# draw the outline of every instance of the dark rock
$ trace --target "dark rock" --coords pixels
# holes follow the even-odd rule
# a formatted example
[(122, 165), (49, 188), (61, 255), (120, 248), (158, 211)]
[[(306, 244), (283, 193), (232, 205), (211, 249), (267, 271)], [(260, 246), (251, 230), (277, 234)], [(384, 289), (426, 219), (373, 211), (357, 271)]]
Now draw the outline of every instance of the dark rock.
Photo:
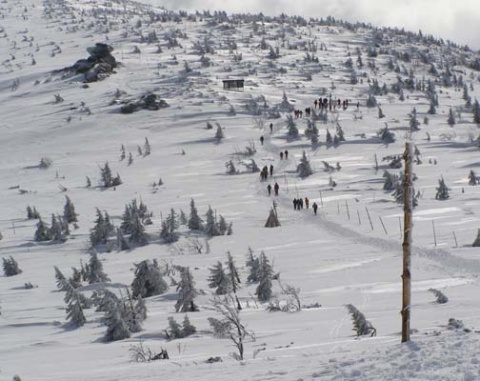
[(136, 104), (132, 103), (130, 103), (123, 105), (121, 108), (121, 113), (128, 114), (130, 114), (136, 111), (137, 111), (138, 107)]

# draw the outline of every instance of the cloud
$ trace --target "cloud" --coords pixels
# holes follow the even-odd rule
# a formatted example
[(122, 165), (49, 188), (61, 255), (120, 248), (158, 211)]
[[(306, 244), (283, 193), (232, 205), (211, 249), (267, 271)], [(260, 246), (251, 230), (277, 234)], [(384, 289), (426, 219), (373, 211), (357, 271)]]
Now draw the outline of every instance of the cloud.
[[(416, 32), (421, 29), (424, 34), (430, 34), (436, 37), (462, 44), (466, 44), (475, 49), (480, 49), (480, 8), (477, 0), (348, 0), (303, 0), (299, 1), (275, 0), (204, 0), (200, 2), (195, 0), (165, 0), (161, 2), (167, 9), (176, 10), (180, 9), (192, 11), (199, 10), (224, 10), (230, 13), (255, 13), (262, 12), (267, 15), (277, 15), (283, 12), (290, 15), (300, 15), (306, 17), (322, 17), (331, 16), (353, 22), (357, 21), (370, 23), (376, 26), (386, 26), (403, 28)], [(159, 1), (149, 0), (150, 3), (154, 2), (158, 5)]]

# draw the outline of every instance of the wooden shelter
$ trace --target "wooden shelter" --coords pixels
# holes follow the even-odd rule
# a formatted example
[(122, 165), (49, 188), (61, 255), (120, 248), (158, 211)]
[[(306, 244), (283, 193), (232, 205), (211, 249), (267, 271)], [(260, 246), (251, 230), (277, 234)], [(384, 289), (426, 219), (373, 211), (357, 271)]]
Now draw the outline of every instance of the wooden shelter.
[(226, 79), (228, 80), (223, 80), (223, 89), (226, 90), (230, 90), (243, 91), (244, 89), (244, 80), (242, 79)]

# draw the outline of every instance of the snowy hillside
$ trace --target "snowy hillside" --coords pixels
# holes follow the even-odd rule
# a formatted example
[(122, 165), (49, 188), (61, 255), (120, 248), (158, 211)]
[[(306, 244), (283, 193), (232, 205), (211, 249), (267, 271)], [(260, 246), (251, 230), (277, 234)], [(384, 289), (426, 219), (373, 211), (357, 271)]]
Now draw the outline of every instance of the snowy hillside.
[[(0, 2), (0, 233), (0, 253), (4, 270), (0, 276), (0, 379), (88, 381), (173, 380), (480, 380), (479, 247), (472, 247), (480, 228), (479, 143), (480, 55), (456, 44), (404, 31), (346, 23), (329, 18), (314, 20), (299, 16), (228, 15), (222, 12), (169, 12), (148, 1), (17, 0)], [(400, 345), (403, 220), (402, 194), (403, 156), (407, 140), (415, 146), (413, 164), (415, 196), (412, 270), (411, 343)], [(355, 306), (375, 328), (357, 337), (347, 304)], [(240, 320), (222, 337), (213, 333), (212, 318), (222, 321), (221, 311)], [(157, 354), (165, 350), (170, 358), (146, 362), (134, 361), (133, 354), (140, 346)], [(192, 334), (174, 332), (174, 320), (182, 326), (186, 315), (197, 331)], [(229, 252), (241, 282), (233, 287), (227, 265)], [(224, 89), (224, 80), (245, 80), (242, 90)], [(309, 198), (309, 208), (294, 209), (293, 200)], [(278, 217), (279, 227), (264, 227), (271, 212)], [(194, 208), (202, 220), (197, 230), (191, 214)], [(447, 303), (436, 303), (437, 290), (449, 298)], [(239, 361), (239, 330), (244, 344), (243, 360)], [(228, 280), (212, 272), (222, 264)], [(212, 283), (223, 286), (231, 298), (226, 297)], [(135, 277), (148, 266), (149, 276)], [(141, 320), (143, 301), (148, 312)], [(266, 181), (259, 175), (267, 167)]]

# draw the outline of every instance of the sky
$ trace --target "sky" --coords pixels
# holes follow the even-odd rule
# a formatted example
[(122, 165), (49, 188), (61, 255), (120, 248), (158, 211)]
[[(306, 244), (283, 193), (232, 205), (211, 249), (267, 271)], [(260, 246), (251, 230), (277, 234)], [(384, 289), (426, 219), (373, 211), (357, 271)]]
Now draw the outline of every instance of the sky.
[(265, 14), (274, 15), (281, 13), (320, 17), (331, 16), (353, 22), (358, 21), (371, 23), (377, 26), (397, 26), (413, 31), (422, 30), (423, 34), (428, 34), (458, 43), (462, 45), (467, 44), (473, 49), (480, 49), (480, 9), (477, 0), (366, 0), (303, 0), (295, 2), (294, 6), (288, 0), (244, 0), (240, 1), (224, 0), (202, 0), (201, 2), (193, 0), (150, 0), (151, 3), (157, 2), (172, 10), (182, 9), (191, 10), (218, 9), (225, 10), (230, 13), (243, 12), (257, 12), (261, 11)]

